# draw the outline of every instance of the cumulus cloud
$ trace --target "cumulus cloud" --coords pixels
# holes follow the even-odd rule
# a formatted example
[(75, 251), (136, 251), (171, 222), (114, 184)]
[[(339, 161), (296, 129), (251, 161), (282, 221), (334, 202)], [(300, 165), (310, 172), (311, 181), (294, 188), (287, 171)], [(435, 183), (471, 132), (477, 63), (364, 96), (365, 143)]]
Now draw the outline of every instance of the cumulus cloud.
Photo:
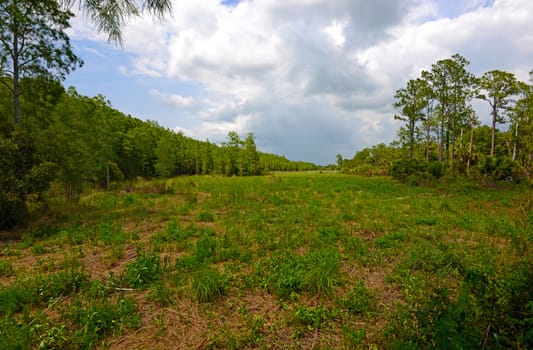
[(152, 89), (148, 92), (151, 96), (164, 103), (181, 107), (192, 107), (195, 103), (195, 99), (189, 96), (185, 97), (177, 94), (170, 94), (162, 92), (156, 89)]
[[(128, 24), (124, 31), (124, 49), (135, 57), (122, 65), (124, 73), (161, 80), (199, 83), (206, 98), (200, 105), (194, 98), (168, 93), (154, 85), (148, 94), (162, 102), (190, 108), (189, 123), (184, 132), (190, 136), (216, 141), (223, 140), (229, 130), (245, 133), (251, 130), (256, 134), (258, 146), (266, 151), (284, 154), (290, 158), (314, 161), (321, 163), (334, 162), (337, 152), (350, 157), (360, 148), (392, 140), (398, 125), (393, 119), (393, 93), (437, 60), (459, 52), (472, 62), (471, 69), (476, 74), (496, 68), (514, 71), (522, 80), (531, 68), (533, 53), (533, 3), (529, 0), (468, 0), (451, 2), (446, 0), (265, 0), (259, 1), (243, 0), (228, 7), (218, 0), (174, 1), (173, 12), (166, 20), (158, 21), (148, 17), (139, 18)], [(93, 40), (102, 39), (81, 24), (73, 29), (73, 35)], [(176, 125), (184, 124), (177, 119)]]

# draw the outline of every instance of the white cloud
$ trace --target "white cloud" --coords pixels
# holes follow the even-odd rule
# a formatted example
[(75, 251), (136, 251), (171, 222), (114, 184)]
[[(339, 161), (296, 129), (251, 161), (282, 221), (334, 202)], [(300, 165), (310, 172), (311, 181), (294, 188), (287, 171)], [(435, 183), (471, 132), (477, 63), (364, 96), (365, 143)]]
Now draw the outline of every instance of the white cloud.
[(336, 20), (333, 20), (331, 24), (323, 29), (325, 33), (329, 35), (331, 38), (335, 46), (341, 48), (343, 47), (346, 40), (344, 33), (345, 28), (348, 24), (347, 20), (343, 21), (339, 21), (335, 19)]
[[(391, 141), (399, 125), (392, 118), (393, 92), (438, 60), (459, 52), (472, 62), (470, 69), (477, 74), (496, 68), (514, 71), (523, 80), (532, 67), (533, 47), (533, 1), (527, 0), (467, 0), (450, 2), (446, 0), (264, 0), (260, 1), (244, 0), (232, 7), (225, 6), (217, 0), (205, 0), (197, 2), (175, 1), (173, 15), (162, 22), (146, 17), (131, 22), (124, 30), (124, 49), (135, 57), (120, 68), (125, 75), (153, 79), (153, 87), (149, 94), (164, 103), (191, 108), (186, 120), (175, 122), (187, 126), (185, 134), (220, 141), (231, 130), (255, 133), (260, 148), (296, 158), (324, 163), (333, 162), (338, 152), (350, 157), (358, 148)], [(201, 103), (191, 97), (163, 93), (173, 81), (198, 83), (205, 98)], [(73, 36), (102, 40), (83, 24), (72, 30)], [(159, 88), (157, 82), (166, 80), (165, 87)]]
[(156, 89), (151, 89), (149, 92), (150, 96), (151, 96), (164, 103), (181, 107), (192, 107), (195, 103), (195, 99), (189, 96), (185, 97), (177, 94), (170, 94), (161, 92)]
[(208, 121), (203, 121), (199, 124), (190, 128), (178, 127), (174, 128), (174, 131), (179, 132), (181, 131), (184, 135), (191, 137), (198, 140), (206, 140), (208, 139), (212, 142), (220, 143), (224, 141), (229, 131), (235, 131), (240, 134), (243, 135), (249, 132), (249, 122), (253, 119), (254, 115), (247, 115), (239, 114), (231, 121), (216, 122)]

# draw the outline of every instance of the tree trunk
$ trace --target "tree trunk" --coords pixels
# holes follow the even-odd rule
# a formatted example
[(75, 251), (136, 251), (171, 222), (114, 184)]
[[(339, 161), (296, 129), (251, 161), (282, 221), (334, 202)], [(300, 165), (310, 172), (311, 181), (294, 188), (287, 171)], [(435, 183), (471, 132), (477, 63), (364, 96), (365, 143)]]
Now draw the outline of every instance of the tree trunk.
[(20, 124), (20, 103), (19, 98), (20, 94), (19, 85), (20, 71), (19, 62), (19, 47), (18, 36), (16, 32), (13, 35), (13, 49), (12, 53), (13, 63), (13, 93), (14, 115), (13, 120), (15, 124)]
[(409, 159), (411, 159), (413, 158), (415, 138), (414, 135), (414, 128), (415, 130), (414, 120), (412, 119), (410, 120), (409, 131), (409, 139), (410, 137), (409, 144)]
[(429, 163), (429, 157), (430, 139), (430, 124), (428, 123), (426, 138), (426, 159)]
[(513, 141), (513, 147), (512, 156), (512, 160), (514, 161), (516, 160), (516, 156), (518, 135), (518, 121), (515, 126), (515, 137)]
[(455, 165), (455, 136), (452, 137), (451, 150), (451, 169), (452, 175), (454, 175)]
[(473, 114), (471, 124), (471, 133), (470, 137), (469, 150), (467, 162), (467, 174), (468, 174), (472, 157), (473, 147), (474, 134), (474, 130), (475, 126), (476, 118), (475, 114)]
[(444, 144), (444, 132), (445, 114), (443, 110), (441, 113), (440, 133), (439, 146), (439, 162), (441, 163), (443, 162)]
[(495, 134), (497, 119), (497, 101), (495, 97), (492, 106), (493, 107), (492, 114), (493, 118), (492, 121), (491, 140), (491, 149), (490, 156), (494, 158), (495, 148)]
[(107, 161), (106, 164), (106, 190), (109, 191), (110, 187), (110, 172), (109, 161)]

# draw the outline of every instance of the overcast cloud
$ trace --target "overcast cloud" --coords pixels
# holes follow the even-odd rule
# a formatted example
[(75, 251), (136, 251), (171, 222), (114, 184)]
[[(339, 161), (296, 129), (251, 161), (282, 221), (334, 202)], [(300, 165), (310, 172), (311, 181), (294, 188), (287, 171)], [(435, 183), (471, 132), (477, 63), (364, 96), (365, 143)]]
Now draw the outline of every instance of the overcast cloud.
[[(322, 164), (333, 163), (337, 153), (351, 158), (357, 150), (382, 142), (392, 141), (399, 126), (393, 119), (393, 96), (395, 91), (438, 60), (459, 52), (471, 62), (470, 71), (478, 75), (490, 69), (503, 69), (516, 73), (519, 79), (526, 81), (533, 64), (533, 0), (465, 1), (397, 0), (245, 0), (228, 5), (216, 0), (196, 1), (174, 1), (172, 16), (161, 22), (148, 17), (134, 20), (124, 28), (124, 47), (120, 53), (105, 42), (105, 35), (97, 34), (81, 17), (74, 19), (71, 35), (79, 47), (93, 42), (99, 51), (111, 50), (123, 58), (109, 65), (118, 72), (114, 79), (125, 79), (133, 90), (133, 84), (146, 92), (141, 96), (152, 109), (135, 109), (135, 103), (129, 105), (127, 113), (161, 122), (166, 127), (182, 131), (191, 137), (221, 142), (231, 129), (243, 135), (254, 132), (258, 146), (263, 151), (286, 155), (289, 159), (310, 161)], [(70, 82), (83, 90), (84, 80), (75, 76)], [(115, 106), (123, 106), (128, 102), (111, 100)], [(114, 95), (111, 91), (99, 91), (105, 95)], [(78, 52), (87, 61), (83, 51)]]

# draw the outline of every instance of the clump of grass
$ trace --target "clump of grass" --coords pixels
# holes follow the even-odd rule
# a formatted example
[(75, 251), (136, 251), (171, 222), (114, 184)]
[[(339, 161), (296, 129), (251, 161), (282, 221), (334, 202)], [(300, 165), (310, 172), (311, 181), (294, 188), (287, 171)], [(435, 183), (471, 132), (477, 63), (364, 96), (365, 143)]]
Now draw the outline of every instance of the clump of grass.
[(215, 269), (211, 268), (206, 268), (195, 274), (192, 284), (192, 292), (195, 299), (202, 303), (211, 302), (225, 294), (229, 282), (229, 278), (226, 274), (222, 273)]
[(340, 257), (336, 250), (332, 249), (309, 253), (305, 258), (306, 271), (304, 275), (303, 285), (307, 291), (318, 295), (324, 296), (332, 294), (334, 287), (340, 283), (339, 269), (340, 265)]
[(10, 261), (0, 260), (0, 277), (8, 277), (12, 275), (13, 273), (13, 266), (11, 262)]
[(339, 272), (340, 262), (340, 258), (336, 250), (332, 249), (311, 252), (303, 256), (296, 255), (289, 252), (285, 252), (275, 256), (270, 261), (269, 272), (265, 278), (266, 285), (270, 288), (277, 294), (283, 297), (287, 297), (294, 293), (298, 293), (303, 291), (322, 296), (330, 295), (333, 291), (334, 287), (340, 283), (340, 276)]
[(214, 216), (212, 212), (211, 211), (203, 210), (196, 215), (196, 221), (199, 222), (214, 222)]

